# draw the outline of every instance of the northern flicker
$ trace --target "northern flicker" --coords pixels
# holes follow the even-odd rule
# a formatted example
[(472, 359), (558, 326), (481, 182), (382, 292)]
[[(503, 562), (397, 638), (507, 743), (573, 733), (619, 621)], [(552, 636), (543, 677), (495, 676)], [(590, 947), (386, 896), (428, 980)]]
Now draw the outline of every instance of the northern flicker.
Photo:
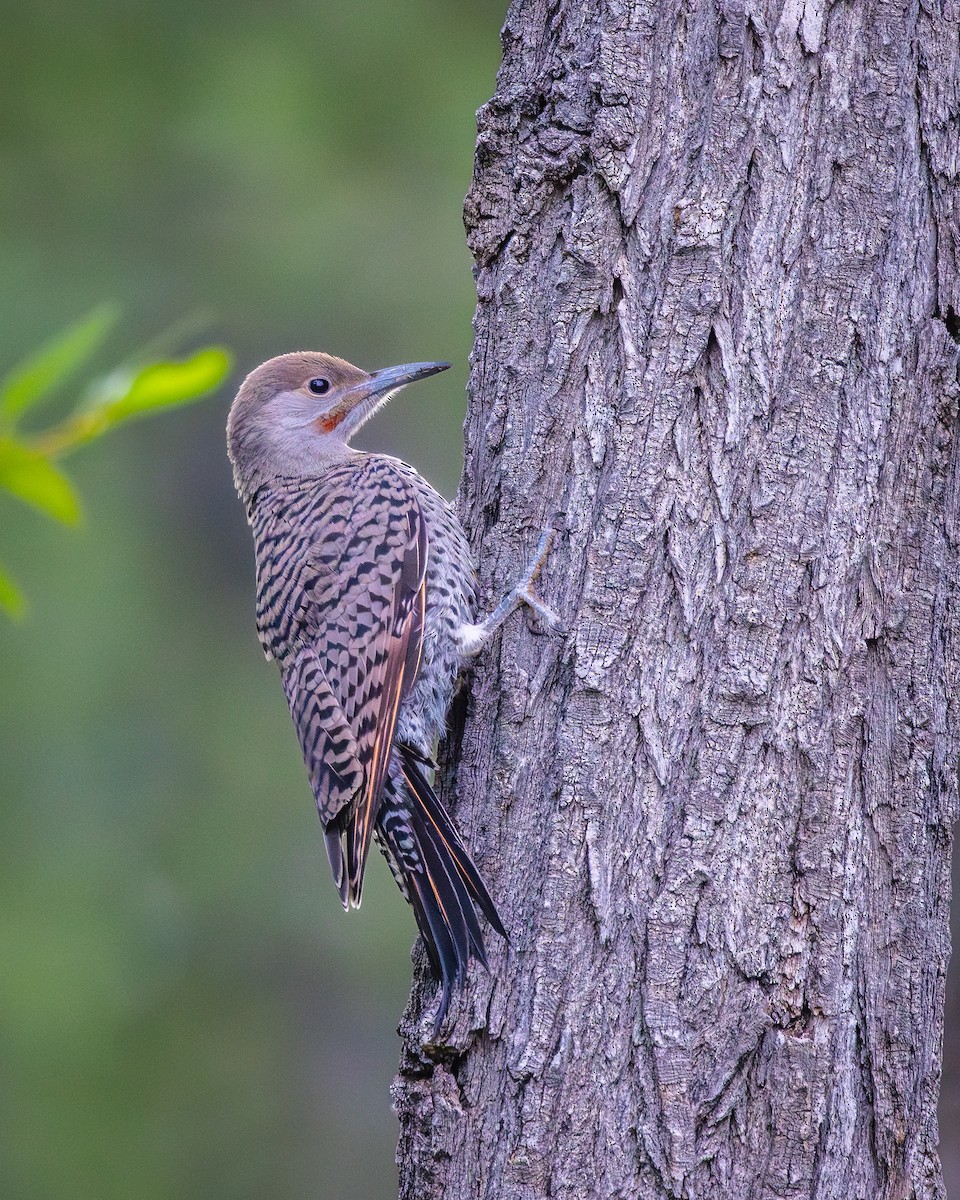
[(501, 936), (506, 933), (486, 886), (428, 779), (459, 671), (522, 602), (532, 606), (549, 625), (556, 618), (531, 590), (550, 545), (546, 533), (524, 578), (484, 621), (474, 621), (475, 574), (464, 532), (448, 504), (412, 467), (394, 457), (357, 451), (348, 444), (358, 429), (403, 386), (447, 369), (448, 363), (412, 363), (367, 373), (345, 361), (319, 352), (285, 354), (260, 365), (243, 382), (230, 411), (227, 433), (234, 478), (254, 536), (257, 573), (257, 625), (265, 656), (277, 662), (320, 816), (335, 883), (344, 907), (359, 906), (370, 837), (376, 838), (405, 897), (411, 905), (442, 995), (434, 1024), (437, 1030), (472, 957), (487, 965), (475, 903)]

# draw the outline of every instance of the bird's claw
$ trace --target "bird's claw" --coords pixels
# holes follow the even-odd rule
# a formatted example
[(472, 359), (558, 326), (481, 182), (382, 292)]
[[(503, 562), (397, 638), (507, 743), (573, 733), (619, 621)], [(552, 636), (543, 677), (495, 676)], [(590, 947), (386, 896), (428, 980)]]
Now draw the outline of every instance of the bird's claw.
[(537, 614), (544, 623), (551, 629), (558, 629), (560, 625), (560, 619), (553, 609), (539, 598), (527, 585), (518, 589), (517, 594), (520, 599)]
[(554, 528), (548, 527), (543, 532), (534, 558), (528, 571), (528, 583), (534, 582), (539, 575), (548, 557), (553, 544), (556, 532)]
[(548, 557), (554, 541), (556, 531), (551, 526), (543, 532), (535, 555), (528, 568), (525, 576), (515, 590), (515, 595), (537, 614), (548, 628), (557, 630), (560, 626), (560, 619), (553, 609), (537, 596), (532, 587), (538, 578)]

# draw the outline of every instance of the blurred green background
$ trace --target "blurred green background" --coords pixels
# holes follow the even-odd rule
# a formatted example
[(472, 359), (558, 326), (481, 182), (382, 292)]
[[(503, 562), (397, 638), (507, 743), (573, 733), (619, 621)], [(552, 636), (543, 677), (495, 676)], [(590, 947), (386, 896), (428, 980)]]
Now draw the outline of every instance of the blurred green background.
[[(237, 378), (265, 357), (295, 348), (326, 348), (370, 368), (409, 359), (451, 358), (455, 370), (392, 404), (361, 440), (412, 460), (448, 495), (456, 486), (474, 291), (459, 213), (471, 170), (476, 110), (493, 92), (503, 0), (388, 0), (237, 3), (115, 1), (76, 4), (3, 5), (0, 81), (0, 371), (105, 299), (118, 302), (125, 317), (103, 354), (102, 368), (184, 316), (196, 326), (196, 345), (218, 339), (234, 349), (238, 372), (218, 397), (118, 432), (68, 460), (87, 512), (77, 532), (1, 498), (0, 557), (31, 600), (25, 622), (0, 621), (0, 1189), (5, 1200), (220, 1197), (388, 1197), (395, 1194), (395, 1123), (387, 1091), (400, 1047), (395, 1032), (409, 984), (414, 922), (377, 855), (360, 914), (343, 915), (331, 884), (315, 814), (275, 669), (263, 662), (253, 626), (253, 550), (225, 460), (223, 426)], [(76, 398), (64, 393), (43, 418), (67, 411)]]

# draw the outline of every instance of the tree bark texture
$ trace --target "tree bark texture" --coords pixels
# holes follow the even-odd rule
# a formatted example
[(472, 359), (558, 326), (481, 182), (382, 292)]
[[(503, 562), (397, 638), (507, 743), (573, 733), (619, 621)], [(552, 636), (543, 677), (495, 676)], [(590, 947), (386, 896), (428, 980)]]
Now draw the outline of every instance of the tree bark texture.
[(542, 633), (531, 616), (513, 618), (473, 678), (447, 793), (511, 931), (509, 947), (491, 938), (491, 973), (474, 972), (450, 1026), (429, 1046), (429, 988), (414, 994), (395, 1094), (401, 1121), (400, 1194), (407, 1199), (941, 1197), (936, 1125), (958, 756), (958, 152), (958, 5), (927, 3), (725, 0), (516, 0), (507, 16), (496, 96), (480, 113), (475, 175), (465, 210), (479, 293), (461, 510), (474, 538), (487, 600), (502, 595), (552, 519), (562, 529), (540, 588), (564, 619), (562, 634)]

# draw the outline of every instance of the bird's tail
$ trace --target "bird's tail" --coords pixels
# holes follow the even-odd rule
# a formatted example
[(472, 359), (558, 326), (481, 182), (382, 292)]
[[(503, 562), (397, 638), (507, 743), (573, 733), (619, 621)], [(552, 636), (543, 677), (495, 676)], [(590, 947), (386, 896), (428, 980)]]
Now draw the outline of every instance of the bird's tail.
[(436, 1034), (446, 1014), (453, 989), (461, 984), (471, 957), (487, 966), (484, 944), (474, 903), (478, 906), (496, 931), (506, 938), (506, 932), (485, 885), (444, 808), (422, 772), (420, 756), (411, 748), (400, 743), (397, 747), (405, 788), (401, 789), (392, 780), (387, 784), (377, 821), (380, 842), (401, 890), (412, 906), (435, 978), (441, 983), (441, 1003), (433, 1026)]

